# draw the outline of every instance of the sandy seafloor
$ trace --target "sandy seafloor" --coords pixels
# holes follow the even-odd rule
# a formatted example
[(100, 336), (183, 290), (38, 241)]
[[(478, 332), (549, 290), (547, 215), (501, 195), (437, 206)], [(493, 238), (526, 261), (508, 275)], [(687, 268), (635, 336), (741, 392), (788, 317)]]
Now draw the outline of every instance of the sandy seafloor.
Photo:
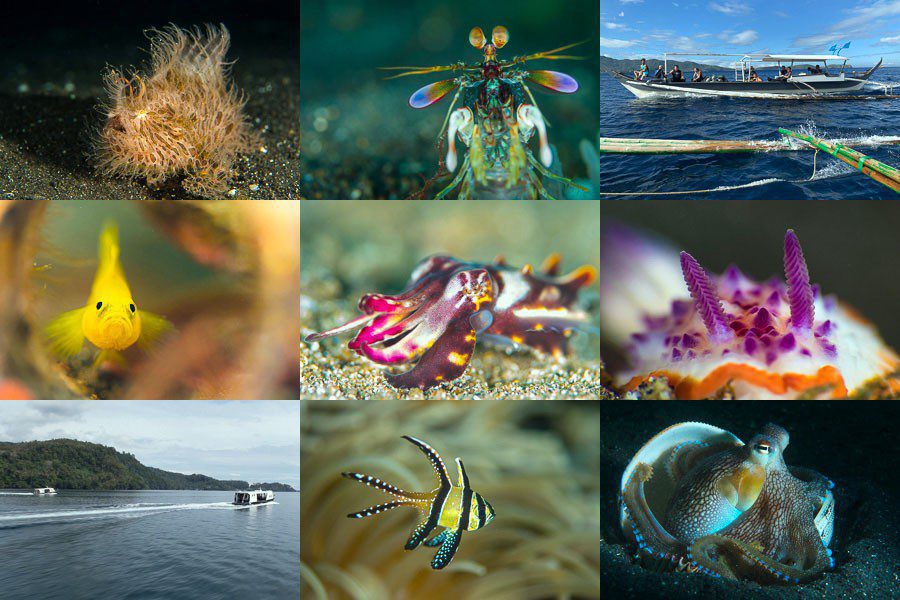
[[(760, 402), (735, 403), (709, 402), (623, 403), (604, 403), (601, 412), (601, 589), (604, 598), (729, 598), (775, 599), (788, 598), (896, 598), (900, 541), (900, 518), (897, 514), (898, 488), (896, 473), (895, 428), (899, 409), (894, 403)], [(784, 456), (787, 464), (815, 469), (835, 481), (836, 504), (835, 531), (832, 546), (838, 566), (816, 581), (803, 586), (774, 587), (679, 573), (657, 574), (630, 563), (618, 523), (617, 493), (623, 470), (635, 452), (654, 435), (668, 426), (684, 421), (701, 421), (726, 429), (745, 441), (769, 421), (787, 428), (791, 439)]]
[[(0, 199), (181, 199), (189, 196), (175, 184), (155, 190), (141, 182), (110, 178), (95, 173), (90, 156), (90, 131), (104, 119), (97, 106), (106, 98), (101, 76), (107, 64), (118, 66), (140, 65), (148, 56), (149, 42), (141, 30), (166, 23), (88, 31), (82, 28), (48, 30), (38, 45), (4, 44), (0, 59)], [(238, 158), (227, 199), (291, 199), (300, 197), (299, 132), (299, 59), (290, 44), (272, 43), (273, 30), (257, 23), (254, 28), (241, 31), (225, 20), (232, 31), (232, 47), (226, 57), (237, 61), (232, 68), (235, 82), (248, 96), (245, 112), (264, 149)], [(196, 23), (179, 21), (182, 27)]]

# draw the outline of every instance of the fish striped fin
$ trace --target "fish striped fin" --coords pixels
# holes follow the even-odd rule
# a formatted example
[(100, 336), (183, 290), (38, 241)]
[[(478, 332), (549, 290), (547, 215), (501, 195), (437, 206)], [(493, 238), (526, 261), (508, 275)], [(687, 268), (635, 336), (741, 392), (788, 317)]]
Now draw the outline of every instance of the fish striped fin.
[(425, 493), (408, 492), (385, 482), (375, 477), (361, 473), (351, 472), (343, 472), (342, 476), (356, 481), (363, 484), (400, 498), (409, 499), (426, 499), (430, 495)]
[(423, 522), (413, 531), (405, 545), (405, 550), (411, 550), (417, 548), (428, 536), (435, 527), (436, 520), (433, 522), (430, 516), (429, 519)]
[(445, 486), (449, 489), (451, 484), (448, 472), (444, 463), (437, 451), (425, 442), (414, 437), (405, 435), (402, 437), (416, 446), (426, 455), (432, 464), (439, 481), (441, 489)]
[(404, 501), (394, 501), (378, 505), (372, 506), (361, 511), (347, 515), (348, 518), (363, 518), (371, 516), (402, 506), (413, 506), (414, 502)]
[(433, 547), (441, 545), (447, 537), (448, 533), (452, 530), (446, 529), (440, 533), (429, 540), (425, 541), (423, 545), (427, 547)]
[(453, 558), (458, 548), (461, 538), (461, 531), (451, 530), (445, 530), (447, 534), (441, 546), (433, 559), (431, 564), (432, 568), (437, 570), (442, 569), (447, 566)]

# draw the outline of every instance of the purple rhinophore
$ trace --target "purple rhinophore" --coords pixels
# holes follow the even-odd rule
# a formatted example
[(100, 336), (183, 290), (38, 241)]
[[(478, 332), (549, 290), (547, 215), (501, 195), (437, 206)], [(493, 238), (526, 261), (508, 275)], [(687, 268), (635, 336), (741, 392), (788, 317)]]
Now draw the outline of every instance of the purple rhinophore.
[(810, 284), (808, 269), (797, 237), (793, 230), (788, 230), (785, 237), (784, 248), (784, 266), (786, 279), (788, 287), (788, 295), (791, 313), (791, 324), (794, 329), (800, 331), (808, 331), (812, 328), (814, 320), (813, 290)]
[(719, 342), (732, 338), (732, 334), (724, 311), (707, 274), (695, 259), (686, 252), (681, 252), (680, 257), (683, 275), (689, 291), (703, 322), (710, 334), (712, 340)]

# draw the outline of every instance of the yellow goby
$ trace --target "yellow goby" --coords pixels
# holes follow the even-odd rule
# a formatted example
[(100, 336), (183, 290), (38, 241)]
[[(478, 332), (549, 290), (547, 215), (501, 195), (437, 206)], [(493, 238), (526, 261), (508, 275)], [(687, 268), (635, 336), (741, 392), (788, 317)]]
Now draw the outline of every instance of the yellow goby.
[(98, 248), (99, 262), (88, 301), (84, 307), (65, 312), (51, 321), (44, 330), (53, 353), (63, 359), (77, 355), (82, 349), (86, 339), (100, 350), (95, 365), (107, 360), (121, 363), (125, 359), (118, 353), (136, 343), (145, 351), (162, 334), (172, 328), (172, 324), (163, 317), (137, 308), (121, 265), (118, 226), (112, 221), (106, 223), (99, 238)]

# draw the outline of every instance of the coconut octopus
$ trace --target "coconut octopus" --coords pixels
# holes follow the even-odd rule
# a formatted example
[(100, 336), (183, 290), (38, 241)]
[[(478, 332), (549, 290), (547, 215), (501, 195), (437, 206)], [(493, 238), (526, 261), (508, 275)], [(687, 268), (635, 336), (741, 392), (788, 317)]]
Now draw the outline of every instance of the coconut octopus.
[(783, 454), (789, 442), (789, 433), (778, 425), (768, 424), (746, 444), (731, 433), (704, 423), (687, 422), (673, 425), (655, 436), (637, 452), (623, 473), (620, 490), (620, 524), (629, 543), (637, 548), (636, 557), (643, 566), (656, 570), (698, 572), (717, 577), (754, 581), (761, 584), (797, 584), (814, 580), (835, 565), (830, 544), (833, 531), (834, 509), (833, 482), (813, 470), (785, 465)]

